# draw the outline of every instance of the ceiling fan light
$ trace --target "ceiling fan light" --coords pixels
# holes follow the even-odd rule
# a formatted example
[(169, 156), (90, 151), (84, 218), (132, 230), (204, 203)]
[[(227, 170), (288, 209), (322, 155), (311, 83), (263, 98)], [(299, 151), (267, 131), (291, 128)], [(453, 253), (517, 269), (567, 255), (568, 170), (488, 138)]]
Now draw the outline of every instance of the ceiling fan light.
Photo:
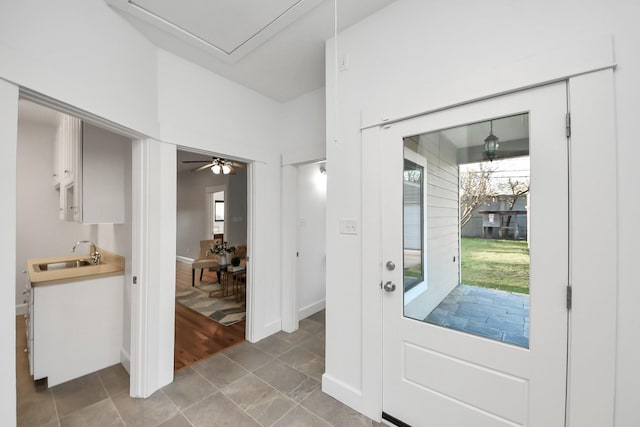
[(231, 166), (227, 164), (223, 164), (222, 167), (222, 173), (226, 175), (231, 173)]
[(220, 164), (216, 163), (211, 167), (212, 174), (219, 174), (222, 172), (222, 168)]

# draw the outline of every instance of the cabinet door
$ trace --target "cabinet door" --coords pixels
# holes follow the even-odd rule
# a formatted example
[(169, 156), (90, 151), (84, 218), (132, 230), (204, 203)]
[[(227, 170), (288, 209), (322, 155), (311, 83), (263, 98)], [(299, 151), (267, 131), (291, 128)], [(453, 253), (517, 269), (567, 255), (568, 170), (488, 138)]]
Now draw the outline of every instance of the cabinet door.
[(86, 224), (105, 223), (125, 223), (125, 167), (130, 161), (131, 144), (128, 138), (113, 133), (86, 123), (83, 126), (82, 156), (81, 205), (81, 222)]
[(78, 174), (79, 160), (79, 149), (81, 142), (81, 135), (82, 123), (80, 119), (65, 115), (62, 120), (63, 131), (61, 149), (61, 183), (68, 186), (74, 183)]
[(79, 199), (77, 183), (80, 169), (81, 137), (81, 132), (82, 122), (76, 118), (62, 114), (56, 135), (54, 157), (53, 185), (59, 192), (59, 218), (62, 220), (75, 221), (79, 220)]

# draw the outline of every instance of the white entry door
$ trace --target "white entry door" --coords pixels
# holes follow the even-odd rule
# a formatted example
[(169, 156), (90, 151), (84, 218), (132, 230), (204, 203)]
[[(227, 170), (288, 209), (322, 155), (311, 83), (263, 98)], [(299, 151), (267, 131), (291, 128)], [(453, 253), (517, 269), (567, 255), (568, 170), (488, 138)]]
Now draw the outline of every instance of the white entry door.
[[(383, 405), (384, 417), (414, 426), (486, 427), (521, 426), (550, 427), (565, 425), (568, 315), (567, 302), (568, 268), (568, 163), (566, 126), (567, 94), (564, 82), (481, 101), (388, 125), (382, 130), (381, 159), (383, 262)], [(460, 228), (462, 165), (479, 163), (466, 178), (479, 179), (488, 174), (499, 180), (489, 187), (475, 208), (472, 224)], [(470, 262), (466, 244), (488, 245), (486, 250)], [(485, 278), (472, 277), (464, 270), (472, 267), (479, 271), (486, 267)], [(497, 150), (484, 145), (490, 134), (498, 138)], [(492, 249), (496, 244), (518, 249)], [(501, 283), (501, 289), (491, 290), (493, 283)]]

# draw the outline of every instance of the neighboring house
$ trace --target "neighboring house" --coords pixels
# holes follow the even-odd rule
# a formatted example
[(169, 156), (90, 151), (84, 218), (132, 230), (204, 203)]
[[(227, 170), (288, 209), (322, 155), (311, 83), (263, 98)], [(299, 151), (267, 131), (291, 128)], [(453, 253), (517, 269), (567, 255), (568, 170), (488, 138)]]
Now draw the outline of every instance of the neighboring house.
[(490, 198), (485, 202), (480, 204), (474, 208), (471, 218), (462, 228), (461, 233), (461, 237), (492, 238), (526, 240), (528, 236), (527, 201), (526, 196), (520, 196), (512, 208), (510, 205), (512, 197), (507, 195), (503, 195)]
[[(147, 274), (151, 292), (173, 284), (172, 266), (175, 260), (175, 146), (232, 155), (253, 162), (256, 243), (252, 257), (260, 285), (254, 288), (255, 313), (251, 339), (258, 340), (280, 331), (289, 308), (280, 298), (292, 284), (282, 280), (284, 232), (296, 225), (284, 220), (282, 170), (293, 164), (326, 157), (328, 174), (327, 205), (327, 307), (325, 392), (366, 414), (378, 418), (382, 408), (382, 332), (381, 259), (369, 260), (384, 252), (377, 244), (382, 224), (368, 220), (381, 209), (379, 194), (366, 192), (365, 173), (373, 166), (378, 174), (388, 160), (369, 156), (362, 138), (375, 132), (376, 141), (399, 120), (530, 87), (569, 80), (573, 137), (582, 143), (572, 146), (571, 173), (580, 176), (578, 197), (599, 198), (588, 210), (583, 204), (571, 231), (571, 277), (576, 296), (570, 316), (572, 326), (567, 411), (568, 426), (640, 426), (639, 404), (640, 360), (637, 271), (640, 205), (637, 172), (640, 99), (639, 7), (636, 2), (621, 0), (506, 2), (497, 0), (456, 2), (400, 0), (339, 33), (337, 42), (326, 45), (326, 87), (283, 101), (269, 98), (155, 46), (101, 0), (66, 0), (59, 2), (3, 2), (0, 6), (0, 187), (7, 207), (0, 212), (0, 277), (3, 281), (0, 330), (3, 377), (0, 425), (15, 425), (15, 358), (16, 128), (19, 91), (51, 101), (137, 135), (142, 141), (133, 153), (133, 171), (146, 166), (143, 191), (135, 203), (146, 203), (147, 213), (139, 219), (150, 234)], [(153, 332), (145, 341), (125, 340), (122, 357), (140, 348), (145, 350), (141, 364), (149, 393), (172, 381), (173, 322), (165, 314), (173, 303), (171, 294), (159, 293), (149, 300), (148, 328)], [(583, 88), (609, 79), (615, 84), (613, 97), (606, 91), (585, 95)], [(604, 220), (611, 233), (587, 233)], [(565, 110), (551, 126), (565, 131)], [(126, 287), (127, 304), (138, 288)], [(591, 151), (592, 139), (598, 140), (598, 156)], [(589, 114), (596, 105), (604, 109), (596, 115)], [(274, 70), (264, 70), (265, 80)], [(484, 120), (500, 113), (488, 112)], [(456, 360), (465, 369), (466, 360)]]

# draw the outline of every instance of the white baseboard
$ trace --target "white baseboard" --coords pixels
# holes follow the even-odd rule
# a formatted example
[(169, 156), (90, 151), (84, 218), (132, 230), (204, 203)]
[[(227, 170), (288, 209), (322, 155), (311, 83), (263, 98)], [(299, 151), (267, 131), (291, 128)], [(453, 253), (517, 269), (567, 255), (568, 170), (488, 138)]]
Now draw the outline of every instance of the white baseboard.
[(128, 352), (127, 353), (124, 349), (120, 349), (120, 361), (123, 366), (127, 372), (128, 373), (130, 374), (130, 356)]
[(184, 263), (188, 263), (189, 264), (193, 262), (194, 260), (194, 259), (181, 256), (176, 256), (176, 261)]
[(257, 342), (278, 332), (282, 330), (282, 324), (280, 318), (269, 323), (265, 324), (263, 328), (258, 331), (254, 331), (254, 337), (248, 337), (248, 341), (253, 343)]
[(301, 320), (310, 316), (318, 312), (323, 310), (326, 306), (326, 300), (322, 299), (299, 309), (298, 312), (298, 319)]
[[(362, 413), (363, 408), (362, 395), (361, 391), (356, 389), (349, 385), (344, 383), (325, 373), (322, 376), (322, 391), (355, 410)], [(378, 414), (374, 419), (380, 415)]]
[(28, 310), (28, 308), (27, 304), (17, 304), (15, 310), (16, 316), (23, 315), (27, 314)]

